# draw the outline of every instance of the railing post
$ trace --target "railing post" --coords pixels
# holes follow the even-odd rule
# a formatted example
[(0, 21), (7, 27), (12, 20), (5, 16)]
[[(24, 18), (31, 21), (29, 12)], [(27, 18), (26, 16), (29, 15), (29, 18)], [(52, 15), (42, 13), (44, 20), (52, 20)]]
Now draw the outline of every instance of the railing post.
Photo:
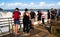
[(10, 31), (10, 22), (8, 17), (9, 27), (9, 33)]
[(13, 21), (11, 17), (11, 21), (12, 31), (13, 34), (13, 25), (12, 22), (13, 24), (12, 20)]

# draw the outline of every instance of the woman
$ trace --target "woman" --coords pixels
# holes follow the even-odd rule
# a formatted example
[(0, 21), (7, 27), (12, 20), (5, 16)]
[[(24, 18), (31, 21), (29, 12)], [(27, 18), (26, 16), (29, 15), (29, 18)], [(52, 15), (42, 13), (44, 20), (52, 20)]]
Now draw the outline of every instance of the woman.
[(38, 17), (38, 25), (42, 24), (41, 23), (41, 17), (42, 15), (41, 10), (39, 10), (37, 15), (38, 15), (37, 19)]
[(28, 12), (28, 9), (26, 7), (23, 17), (23, 32), (27, 33), (28, 35), (29, 33), (29, 29), (30, 31), (29, 27), (30, 15)]
[(34, 22), (36, 15), (34, 11), (32, 10), (34, 9), (30, 9), (31, 13), (30, 11), (31, 21), (31, 29), (35, 29), (32, 27), (34, 26)]

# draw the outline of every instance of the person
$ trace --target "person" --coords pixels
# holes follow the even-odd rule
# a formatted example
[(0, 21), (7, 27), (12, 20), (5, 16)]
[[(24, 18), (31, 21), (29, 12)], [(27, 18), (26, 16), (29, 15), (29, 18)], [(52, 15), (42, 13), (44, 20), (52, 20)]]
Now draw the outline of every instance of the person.
[(44, 27), (45, 26), (44, 23), (45, 25), (45, 21), (44, 18), (45, 20), (45, 15), (43, 11), (42, 13), (42, 17), (41, 15), (42, 19), (42, 23)]
[(38, 25), (42, 24), (41, 23), (41, 18), (42, 14), (41, 10), (39, 10), (37, 15), (38, 17), (37, 16), (38, 21)]
[(57, 16), (57, 14), (58, 10), (56, 9), (54, 9), (55, 12), (55, 16)]
[(50, 25), (50, 12), (51, 11), (47, 10), (47, 15), (48, 21), (47, 21)]
[(53, 8), (51, 8), (51, 22), (54, 22), (55, 20), (55, 12)]
[(21, 13), (20, 13), (18, 8), (17, 7), (13, 13), (14, 23), (13, 29), (15, 34), (18, 34), (18, 25), (20, 25), (20, 21), (19, 20)]
[(31, 9), (30, 8), (31, 13), (30, 11), (31, 21), (31, 29), (33, 29), (35, 17), (36, 16), (35, 12)]
[(51, 32), (51, 26), (50, 22), (51, 18), (50, 14), (50, 10), (47, 10), (47, 20), (48, 18), (47, 23), (48, 23), (45, 27), (49, 32), (50, 34)]
[(57, 15), (58, 13), (57, 18), (58, 16), (57, 20), (60, 20), (60, 10), (59, 8)]
[(57, 21), (57, 16), (58, 10), (56, 9), (54, 9), (55, 13), (55, 21)]
[(30, 31), (29, 25), (30, 27), (29, 23), (30, 19), (30, 14), (28, 13), (28, 9), (26, 8), (24, 13), (23, 16), (23, 32), (27, 34), (24, 35), (30, 35), (29, 31)]

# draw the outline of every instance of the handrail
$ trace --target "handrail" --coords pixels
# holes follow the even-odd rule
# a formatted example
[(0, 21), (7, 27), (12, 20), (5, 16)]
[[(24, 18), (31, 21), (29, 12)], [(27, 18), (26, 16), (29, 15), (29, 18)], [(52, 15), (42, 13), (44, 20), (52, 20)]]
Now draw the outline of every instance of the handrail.
[[(9, 31), (7, 32), (11, 32), (10, 25), (12, 26), (12, 33), (13, 31), (13, 25), (11, 24), (14, 24), (13, 18), (11, 17), (7, 18), (0, 18), (0, 25), (1, 23), (0, 28), (7, 27), (9, 27)], [(0, 31), (2, 32), (1, 28)], [(21, 20), (22, 20), (23, 19), (18, 19)], [(21, 22), (23, 21), (19, 21)], [(23, 23), (19, 23), (21, 24)], [(6, 19), (6, 20), (5, 21), (5, 19)], [(1, 33), (0, 32), (0, 34), (1, 34)], [(3, 34), (2, 33), (2, 35), (3, 35)]]
[[(8, 32), (10, 32), (10, 22), (13, 19), (10, 17), (9, 18), (0, 18), (2, 21), (0, 21), (1, 24), (2, 24), (2, 25), (0, 25), (0, 28), (9, 27), (9, 31)], [(2, 30), (0, 29), (1, 30), (1, 33), (2, 33)], [(5, 25), (5, 24), (8, 24), (8, 25)], [(5, 19), (7, 19), (6, 21)], [(3, 22), (6, 22), (6, 23)], [(0, 34), (3, 35), (3, 34)], [(11, 19), (11, 20), (10, 19)], [(4, 25), (4, 26), (3, 25)]]
[(6, 17), (1, 17), (0, 19), (6, 19), (11, 18), (13, 17), (4, 18)]

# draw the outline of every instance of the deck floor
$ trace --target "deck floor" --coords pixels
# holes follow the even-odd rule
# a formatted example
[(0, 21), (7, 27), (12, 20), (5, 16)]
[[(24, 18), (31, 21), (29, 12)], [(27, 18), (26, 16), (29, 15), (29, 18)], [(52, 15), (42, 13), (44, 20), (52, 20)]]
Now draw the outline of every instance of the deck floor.
[(33, 28), (35, 29), (30, 31), (30, 35), (28, 36), (29, 35), (25, 36), (24, 36), (22, 31), (19, 32), (21, 33), (17, 36), (12, 35), (14, 34), (5, 35), (7, 36), (1, 36), (4, 37), (58, 37), (49, 33), (49, 32), (45, 27), (41, 26), (36, 26)]

